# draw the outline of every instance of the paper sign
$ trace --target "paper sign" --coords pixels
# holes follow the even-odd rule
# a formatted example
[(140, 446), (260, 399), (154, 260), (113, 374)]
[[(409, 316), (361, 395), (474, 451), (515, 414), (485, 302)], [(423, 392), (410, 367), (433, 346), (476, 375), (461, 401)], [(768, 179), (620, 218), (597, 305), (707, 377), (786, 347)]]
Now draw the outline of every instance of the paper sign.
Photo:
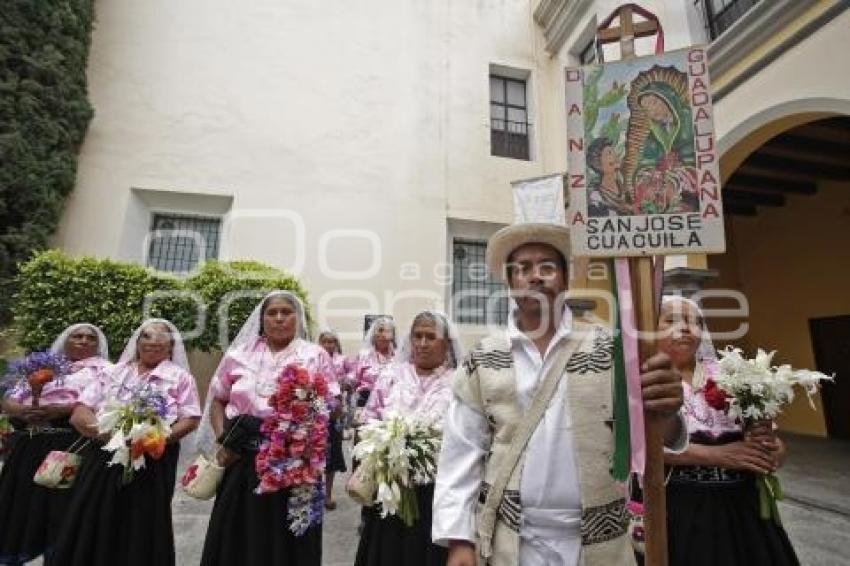
[(563, 225), (566, 223), (563, 174), (549, 176), (528, 180), (516, 181), (512, 183), (514, 202), (514, 224), (533, 223), (546, 223)]
[(653, 56), (567, 69), (566, 86), (569, 210), (567, 214), (574, 255), (592, 257), (658, 255), (698, 253), (721, 253), (725, 251), (723, 212), (706, 51), (703, 46)]

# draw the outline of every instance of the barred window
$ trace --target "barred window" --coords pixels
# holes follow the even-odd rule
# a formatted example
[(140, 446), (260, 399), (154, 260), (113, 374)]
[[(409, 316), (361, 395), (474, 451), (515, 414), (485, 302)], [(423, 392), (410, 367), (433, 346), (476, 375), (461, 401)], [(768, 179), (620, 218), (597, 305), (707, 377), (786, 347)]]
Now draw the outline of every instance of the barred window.
[(761, 0), (704, 0), (710, 35), (712, 39), (715, 39), (742, 17), (748, 11)]
[(153, 214), (148, 254), (147, 265), (161, 271), (174, 272), (189, 272), (199, 264), (201, 254), (207, 259), (214, 259), (218, 257), (221, 222), (220, 218), (187, 215)]
[(506, 324), (508, 313), (508, 302), (507, 287), (502, 283), (492, 278), (486, 266), (485, 260), (486, 242), (460, 239), (453, 239), (453, 270), (452, 291), (453, 317), (456, 322), (468, 324)]

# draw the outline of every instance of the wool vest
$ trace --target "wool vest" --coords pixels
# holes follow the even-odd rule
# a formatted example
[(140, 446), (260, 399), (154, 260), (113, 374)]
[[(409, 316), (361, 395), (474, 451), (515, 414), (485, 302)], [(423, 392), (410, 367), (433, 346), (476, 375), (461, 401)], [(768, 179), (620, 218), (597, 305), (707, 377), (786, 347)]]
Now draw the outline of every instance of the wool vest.
[[(565, 368), (567, 384), (569, 411), (576, 454), (549, 454), (551, 458), (576, 458), (582, 509), (581, 519), (582, 561), (583, 566), (615, 566), (635, 563), (631, 545), (627, 535), (629, 516), (625, 507), (624, 490), (611, 476), (611, 462), (614, 449), (612, 384), (613, 344), (611, 333), (605, 327), (576, 320), (566, 340), (558, 346), (572, 351)], [(505, 459), (515, 431), (524, 414), (518, 399), (515, 369), (507, 333), (497, 333), (483, 339), (468, 355), (453, 384), (454, 392), (462, 401), (485, 415), (490, 426), (492, 442), (485, 464), (479, 508)], [(520, 497), (520, 483), (526, 454), (523, 454), (511, 477), (499, 506), (497, 523), (493, 538), (493, 556), (485, 563), (491, 566), (517, 566), (519, 562), (519, 535), (523, 515)], [(560, 402), (557, 395), (551, 402)]]

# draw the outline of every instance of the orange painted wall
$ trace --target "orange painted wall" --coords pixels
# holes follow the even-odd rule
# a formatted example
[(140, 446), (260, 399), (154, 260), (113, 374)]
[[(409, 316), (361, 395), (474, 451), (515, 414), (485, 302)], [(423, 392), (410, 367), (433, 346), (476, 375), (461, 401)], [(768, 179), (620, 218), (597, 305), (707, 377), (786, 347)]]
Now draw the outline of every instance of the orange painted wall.
[[(729, 224), (729, 249), (724, 256), (709, 256), (709, 266), (720, 271), (720, 278), (708, 285), (713, 288), (727, 287), (740, 289), (750, 300), (750, 330), (740, 345), (749, 349), (760, 347), (779, 350), (776, 361), (791, 364), (796, 367), (814, 368), (815, 364), (809, 329), (809, 318), (843, 315), (850, 315), (850, 183), (824, 182), (815, 196), (789, 196), (786, 205), (780, 208), (761, 207), (756, 217), (731, 217)], [(812, 411), (804, 397), (796, 400), (779, 421), (780, 427), (788, 431), (826, 437), (826, 428), (820, 400), (816, 399), (817, 412)]]

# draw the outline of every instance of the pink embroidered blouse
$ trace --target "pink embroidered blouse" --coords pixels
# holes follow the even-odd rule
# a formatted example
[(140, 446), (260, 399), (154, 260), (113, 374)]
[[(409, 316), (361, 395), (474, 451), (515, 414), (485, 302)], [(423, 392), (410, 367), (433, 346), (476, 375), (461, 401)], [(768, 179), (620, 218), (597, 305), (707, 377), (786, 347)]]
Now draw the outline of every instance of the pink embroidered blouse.
[(371, 390), (382, 376), (394, 372), (397, 366), (391, 355), (385, 356), (372, 348), (363, 350), (359, 353), (353, 365), (353, 378), (356, 391)]
[[(96, 356), (72, 363), (70, 373), (62, 378), (49, 382), (43, 387), (39, 400), (39, 406), (51, 406), (74, 405), (85, 388), (92, 383), (98, 383), (113, 366), (105, 359)], [(8, 400), (23, 405), (31, 405), (33, 401), (32, 393), (29, 387), (23, 383), (18, 383), (7, 395)]]
[(411, 362), (396, 366), (395, 372), (384, 374), (374, 387), (364, 410), (364, 419), (382, 419), (390, 412), (399, 413), (424, 423), (441, 425), (452, 397), (450, 378), (452, 374), (450, 369), (440, 367), (430, 375), (419, 375)]
[(353, 370), (354, 364), (350, 359), (343, 355), (336, 352), (331, 358), (331, 361), (336, 380), (341, 388), (346, 385), (356, 385), (353, 382)]
[[(742, 427), (725, 413), (712, 408), (707, 404), (701, 387), (696, 389), (690, 384), (683, 382), (683, 404), (681, 412), (684, 416), (689, 435), (701, 433), (715, 439), (724, 434), (741, 432)], [(702, 366), (695, 373), (695, 378), (701, 374), (707, 378), (711, 377), (714, 368), (711, 362), (701, 362)], [(695, 381), (702, 381), (700, 378)]]
[(165, 397), (167, 416), (176, 419), (202, 416), (195, 379), (186, 369), (166, 359), (150, 372), (139, 374), (137, 364), (133, 361), (116, 365), (103, 374), (103, 378), (85, 388), (77, 401), (97, 412), (106, 401), (111, 400), (122, 402), (129, 401), (143, 389), (150, 386)]
[(275, 353), (270, 351), (264, 339), (259, 338), (250, 347), (234, 351), (229, 351), (225, 356), (212, 380), (208, 394), (225, 403), (225, 414), (228, 419), (232, 419), (241, 414), (263, 419), (272, 415), (272, 410), (267, 401), (277, 388), (276, 380), (281, 370), (288, 364), (295, 364), (303, 367), (309, 371), (323, 374), (328, 381), (330, 393), (336, 397), (340, 392), (337, 375), (330, 357), (324, 349), (312, 343), (296, 338), (284, 349)]

